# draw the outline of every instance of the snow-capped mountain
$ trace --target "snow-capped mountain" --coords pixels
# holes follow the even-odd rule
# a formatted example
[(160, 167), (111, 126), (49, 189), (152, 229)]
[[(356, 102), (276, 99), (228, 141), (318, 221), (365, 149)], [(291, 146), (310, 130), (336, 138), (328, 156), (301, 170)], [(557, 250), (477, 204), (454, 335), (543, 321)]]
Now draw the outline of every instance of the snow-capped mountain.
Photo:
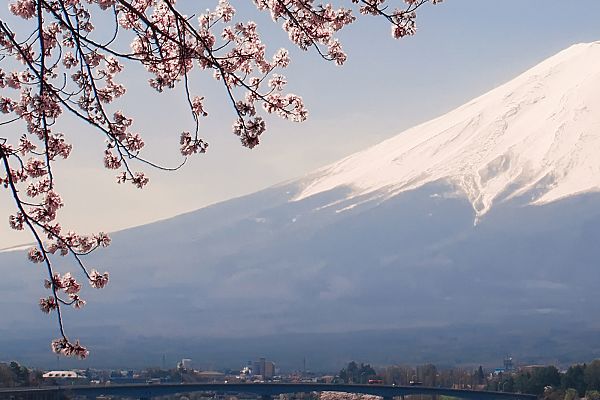
[[(442, 361), (453, 362), (482, 362), (481, 356), (500, 360), (506, 353), (534, 362), (600, 357), (598, 322), (594, 317), (600, 307), (598, 264), (600, 248), (600, 42), (572, 46), (507, 83), (453, 111), (294, 181), (166, 220), (114, 233), (112, 246), (88, 257), (87, 264), (111, 271), (111, 283), (101, 291), (86, 290), (81, 294), (88, 302), (84, 311), (65, 313), (66, 327), (105, 359), (105, 366), (116, 360), (156, 360), (166, 352), (201, 360), (213, 353), (215, 364), (226, 355), (243, 360), (276, 351), (265, 345), (263, 354), (249, 353), (249, 338), (271, 334), (268, 344), (283, 342), (276, 335), (332, 334), (324, 343), (315, 343), (322, 335), (281, 346), (288, 358), (321, 357), (323, 365), (338, 365), (356, 357), (378, 363)], [(45, 295), (42, 274), (20, 251), (0, 253), (0, 317), (0, 353), (4, 358), (49, 355), (44, 352), (56, 326), (38, 311), (35, 299)], [(211, 337), (243, 337), (236, 347), (223, 341), (216, 355), (213, 341), (189, 347), (180, 344)], [(384, 330), (395, 333), (380, 336), (368, 334)], [(354, 340), (347, 335), (365, 330)]]
[(529, 193), (531, 204), (543, 204), (580, 193), (600, 190), (600, 42), (575, 45), (546, 60), (509, 82), (440, 117), (417, 126), (362, 152), (355, 154), (322, 169), (317, 178), (309, 182), (295, 199), (300, 199), (341, 186), (352, 187), (351, 197), (372, 193), (376, 197), (388, 197), (441, 180), (446, 180), (456, 185), (468, 198), (478, 217), (488, 212), (495, 202)]

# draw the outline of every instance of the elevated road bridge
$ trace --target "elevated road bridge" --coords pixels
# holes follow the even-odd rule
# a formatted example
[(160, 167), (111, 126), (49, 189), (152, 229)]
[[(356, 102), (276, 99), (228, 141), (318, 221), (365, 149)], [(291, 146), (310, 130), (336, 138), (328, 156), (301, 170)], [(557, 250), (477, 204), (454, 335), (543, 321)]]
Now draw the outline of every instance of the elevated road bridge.
[(200, 392), (209, 392), (219, 394), (241, 394), (254, 395), (264, 400), (283, 394), (319, 392), (342, 392), (380, 396), (385, 400), (391, 400), (395, 397), (403, 398), (412, 395), (438, 395), (449, 396), (467, 400), (536, 400), (536, 396), (532, 395), (501, 392), (465, 390), (419, 386), (396, 386), (340, 384), (292, 383), (189, 383), (185, 384), (141, 384), (119, 385), (52, 386), (44, 387), (0, 389), (0, 400), (61, 400), (66, 398), (81, 397), (92, 399), (101, 396), (120, 396), (146, 400), (152, 397)]

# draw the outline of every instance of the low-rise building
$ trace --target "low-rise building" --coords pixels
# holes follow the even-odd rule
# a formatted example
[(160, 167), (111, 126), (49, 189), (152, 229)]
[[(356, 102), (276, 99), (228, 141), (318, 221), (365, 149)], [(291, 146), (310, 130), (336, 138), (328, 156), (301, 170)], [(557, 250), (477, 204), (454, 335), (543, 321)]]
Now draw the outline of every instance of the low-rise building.
[(77, 372), (65, 370), (66, 371), (58, 371), (48, 371), (42, 375), (43, 380), (52, 381), (62, 384), (67, 384), (84, 383), (89, 380), (86, 376), (80, 375)]

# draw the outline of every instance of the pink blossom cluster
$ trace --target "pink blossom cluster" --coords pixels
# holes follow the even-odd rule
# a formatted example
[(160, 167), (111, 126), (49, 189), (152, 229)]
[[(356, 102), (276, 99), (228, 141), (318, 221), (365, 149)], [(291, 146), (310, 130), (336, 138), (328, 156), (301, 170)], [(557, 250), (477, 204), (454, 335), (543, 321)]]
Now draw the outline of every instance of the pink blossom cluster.
[[(416, 10), (421, 6), (430, 0), (404, 0), (407, 6), (404, 8), (395, 7), (390, 13), (389, 8), (389, 2), (386, 0), (351, 0), (355, 3), (361, 3), (360, 13), (366, 15), (383, 16), (390, 22), (392, 30), (392, 36), (397, 39), (402, 37), (414, 35), (416, 32)], [(438, 4), (444, 0), (431, 0), (432, 4)]]
[(321, 392), (319, 395), (320, 400), (381, 400), (381, 397), (372, 395), (352, 393), (340, 392)]
[[(70, 273), (66, 273), (62, 278), (59, 273), (54, 273), (52, 280), (45, 280), (44, 287), (48, 289), (52, 289), (55, 295), (44, 299), (40, 299), (40, 306), (42, 310), (47, 313), (52, 310), (58, 308), (58, 303), (73, 305), (76, 308), (80, 308), (84, 306), (86, 302), (79, 297), (79, 293), (81, 289), (81, 286)], [(55, 294), (57, 290), (62, 290), (69, 296), (70, 301), (63, 300)]]
[(325, 57), (333, 61), (340, 66), (346, 61), (347, 57), (340, 44), (334, 35), (343, 28), (356, 20), (350, 8), (334, 8), (330, 3), (315, 5), (313, 0), (307, 1), (253, 0), (259, 10), (268, 10), (271, 14), (272, 19), (276, 21), (283, 20), (283, 28), (288, 34), (290, 40), (304, 50), (312, 46), (317, 48), (321, 45), (325, 46), (328, 50), (320, 53)]
[[(242, 20), (229, 0), (212, 0), (207, 10), (188, 18), (174, 0), (10, 0), (8, 8), (18, 22), (0, 21), (0, 125), (12, 125), (14, 137), (0, 137), (0, 185), (14, 201), (15, 209), (7, 219), (12, 230), (29, 230), (35, 242), (26, 254), (30, 261), (44, 265), (48, 275), (45, 287), (52, 293), (38, 302), (44, 313), (56, 312), (61, 336), (51, 346), (56, 353), (85, 357), (89, 352), (77, 341), (71, 342), (65, 333), (61, 310), (63, 304), (81, 308), (86, 302), (80, 298), (81, 286), (71, 273), (55, 273), (54, 257), (69, 256), (94, 289), (107, 286), (109, 275), (86, 267), (83, 257), (98, 248), (109, 246), (110, 238), (104, 233), (84, 235), (65, 229), (58, 221), (58, 213), (66, 206), (55, 185), (55, 163), (69, 158), (73, 148), (65, 134), (57, 128), (65, 116), (73, 117), (104, 135), (105, 145), (100, 152), (105, 168), (116, 171), (116, 181), (142, 188), (150, 182), (144, 171), (135, 171), (134, 164), (169, 170), (180, 168), (189, 156), (206, 152), (209, 144), (199, 136), (201, 119), (209, 117), (204, 97), (193, 94), (191, 70), (209, 72), (222, 86), (230, 102), (233, 116), (232, 131), (249, 149), (259, 144), (266, 127), (266, 116), (271, 114), (296, 122), (304, 121), (309, 115), (301, 96), (287, 91), (288, 81), (281, 72), (292, 63), (287, 49), (269, 50), (255, 22)], [(268, 12), (300, 49), (313, 49), (323, 58), (342, 66), (347, 57), (336, 34), (364, 14), (382, 17), (391, 24), (393, 36), (398, 38), (416, 33), (416, 9), (430, 0), (348, 0), (346, 8), (315, 0), (252, 0), (258, 10)], [(133, 117), (117, 107), (117, 100), (126, 96), (126, 86), (118, 80), (126, 64), (141, 64), (149, 74), (148, 84), (158, 92), (180, 88), (187, 101), (195, 129), (179, 133), (179, 151), (184, 158), (180, 166), (173, 168), (164, 167), (142, 157), (145, 145), (142, 133), (135, 130)], [(102, 12), (114, 22), (113, 26), (96, 23)], [(123, 34), (131, 41), (130, 50), (122, 50)]]
[(69, 342), (66, 338), (60, 338), (52, 341), (51, 346), (53, 352), (67, 356), (74, 356), (83, 359), (89, 355), (89, 351), (84, 347), (80, 345), (79, 340), (73, 343)]
[[(257, 104), (262, 104), (264, 111), (295, 121), (302, 121), (308, 116), (301, 97), (293, 94), (281, 95), (285, 80), (276, 87), (264, 85), (275, 69), (285, 68), (290, 64), (286, 50), (278, 50), (270, 60), (267, 56), (266, 46), (262, 41), (254, 22), (232, 22), (237, 12), (227, 0), (220, 0), (214, 9), (199, 15), (196, 26), (177, 10), (172, 2), (136, 2), (129, 4), (121, 4), (119, 22), (122, 28), (133, 31), (136, 36), (131, 45), (133, 53), (153, 76), (149, 81), (150, 86), (160, 92), (166, 89), (173, 89), (183, 80), (187, 85), (190, 71), (195, 67), (205, 70), (212, 70), (214, 78), (222, 82), (237, 115), (232, 129), (240, 138), (243, 145), (251, 148), (258, 144), (260, 135), (266, 130), (262, 116), (256, 115)], [(209, 116), (201, 96), (188, 97), (193, 117), (196, 122), (195, 133), (184, 132), (181, 137), (181, 153), (185, 156), (206, 151), (207, 143), (198, 137), (198, 118)], [(112, 159), (109, 165), (115, 165)]]
[(106, 272), (102, 274), (98, 273), (95, 269), (92, 269), (89, 275), (90, 282), (92, 286), (93, 287), (99, 289), (105, 287), (108, 282), (109, 276), (110, 275)]

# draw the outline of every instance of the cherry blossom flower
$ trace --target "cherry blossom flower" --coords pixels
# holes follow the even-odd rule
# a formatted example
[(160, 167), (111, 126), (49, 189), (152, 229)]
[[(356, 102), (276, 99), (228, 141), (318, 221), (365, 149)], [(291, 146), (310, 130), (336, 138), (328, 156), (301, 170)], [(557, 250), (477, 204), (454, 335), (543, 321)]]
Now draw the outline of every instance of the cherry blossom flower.
[(75, 294), (69, 294), (69, 298), (71, 299), (72, 304), (74, 308), (79, 309), (85, 306), (86, 302), (79, 297), (79, 295)]
[(53, 310), (55, 310), (58, 306), (54, 297), (52, 296), (48, 296), (50, 297), (40, 299), (39, 304), (40, 308), (44, 313), (48, 313)]
[(40, 263), (44, 261), (45, 257), (43, 253), (36, 247), (31, 247), (28, 252), (28, 256), (29, 260), (35, 263)]
[(101, 289), (101, 288), (105, 287), (108, 282), (109, 276), (110, 275), (106, 272), (103, 274), (98, 273), (98, 271), (94, 269), (92, 269), (89, 275), (89, 278), (91, 286), (95, 288)]

